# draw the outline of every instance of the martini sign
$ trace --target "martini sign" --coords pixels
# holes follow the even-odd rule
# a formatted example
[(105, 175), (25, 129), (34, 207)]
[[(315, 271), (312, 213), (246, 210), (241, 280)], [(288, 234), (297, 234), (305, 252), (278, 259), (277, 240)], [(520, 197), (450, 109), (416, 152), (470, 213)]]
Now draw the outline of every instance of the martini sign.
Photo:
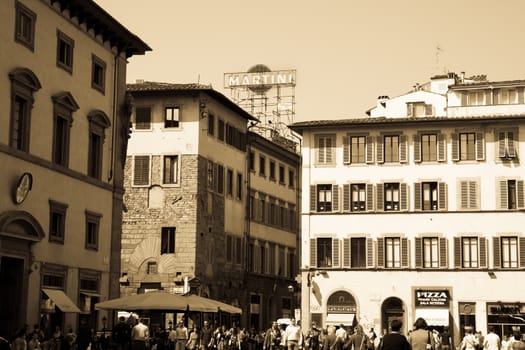
[(255, 90), (267, 90), (276, 86), (296, 86), (296, 70), (286, 70), (272, 71), (267, 67), (263, 65), (258, 65), (249, 69), (248, 72), (230, 73), (224, 73), (224, 88), (236, 88), (243, 87)]

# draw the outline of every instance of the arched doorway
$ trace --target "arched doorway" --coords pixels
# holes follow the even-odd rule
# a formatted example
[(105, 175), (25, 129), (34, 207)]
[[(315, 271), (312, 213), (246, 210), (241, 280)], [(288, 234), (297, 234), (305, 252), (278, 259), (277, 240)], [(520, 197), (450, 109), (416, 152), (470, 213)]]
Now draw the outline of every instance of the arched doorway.
[(25, 324), (25, 320), (27, 307), (27, 301), (28, 275), (31, 271), (31, 245), (36, 242), (40, 241), (44, 236), (44, 232), (41, 226), (35, 218), (29, 213), (22, 211), (9, 211), (0, 214), (0, 282), (0, 327), (0, 336), (11, 336), (20, 328)]
[(327, 300), (327, 313), (325, 321), (325, 326), (332, 325), (340, 325), (342, 324), (347, 327), (355, 325), (356, 305), (355, 299), (349, 292), (345, 291), (338, 291), (329, 296)]
[(396, 297), (390, 297), (385, 300), (382, 304), (381, 310), (382, 320), (382, 332), (389, 332), (392, 320), (396, 319), (401, 321), (403, 325), (401, 330), (401, 334), (406, 334), (407, 326), (405, 320), (405, 312), (402, 300)]

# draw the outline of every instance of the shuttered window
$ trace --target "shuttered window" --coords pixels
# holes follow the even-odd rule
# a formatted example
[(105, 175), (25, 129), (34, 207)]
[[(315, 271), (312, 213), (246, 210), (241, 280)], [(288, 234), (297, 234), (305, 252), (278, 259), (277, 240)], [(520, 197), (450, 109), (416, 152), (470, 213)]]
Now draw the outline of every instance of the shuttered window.
[(458, 268), (487, 268), (487, 263), (486, 238), (475, 236), (454, 237), (454, 265)]
[(378, 267), (389, 268), (407, 268), (409, 264), (408, 239), (401, 237), (381, 237), (377, 239), (377, 263)]
[(325, 268), (330, 267), (340, 267), (340, 261), (339, 240), (335, 238), (327, 237), (319, 237), (317, 238), (310, 238), (310, 263), (311, 267)]
[(438, 133), (421, 133), (413, 136), (414, 148), (414, 162), (433, 162), (437, 161), (442, 162), (446, 161), (446, 139), (444, 134)]
[(440, 211), (447, 210), (447, 198), (446, 183), (442, 182), (423, 182), (419, 183), (414, 183), (414, 206), (415, 210), (422, 211), (431, 211), (438, 210)]
[(137, 107), (135, 113), (135, 129), (139, 130), (150, 129), (151, 127), (151, 108), (147, 107)]
[(335, 160), (335, 135), (317, 135), (315, 140), (316, 144), (315, 146), (316, 156), (316, 164), (323, 165), (330, 165), (334, 164)]
[(479, 210), (481, 206), (480, 203), (480, 187), (478, 179), (459, 179), (458, 182), (458, 210)]
[(416, 268), (434, 268), (447, 267), (447, 242), (446, 238), (432, 237), (415, 237), (415, 264)]
[(499, 157), (504, 160), (512, 160), (518, 156), (517, 152), (518, 138), (518, 131), (497, 131), (497, 138), (498, 142), (497, 147), (498, 145), (497, 153)]
[(133, 185), (135, 186), (148, 186), (150, 182), (150, 155), (141, 155), (139, 156), (134, 156), (134, 162)]
[(315, 212), (339, 212), (339, 186), (334, 184), (319, 184), (317, 185), (310, 185), (310, 211)]
[(497, 209), (504, 210), (525, 209), (525, 204), (524, 181), (516, 179), (497, 179), (497, 189), (498, 187), (496, 202)]
[(344, 212), (358, 212), (373, 211), (374, 207), (373, 184), (358, 183), (356, 184), (344, 184), (343, 186), (342, 203)]
[(452, 161), (469, 161), (476, 160), (480, 161), (485, 159), (485, 148), (484, 133), (480, 132), (466, 132), (462, 133), (454, 133), (451, 135), (452, 141)]

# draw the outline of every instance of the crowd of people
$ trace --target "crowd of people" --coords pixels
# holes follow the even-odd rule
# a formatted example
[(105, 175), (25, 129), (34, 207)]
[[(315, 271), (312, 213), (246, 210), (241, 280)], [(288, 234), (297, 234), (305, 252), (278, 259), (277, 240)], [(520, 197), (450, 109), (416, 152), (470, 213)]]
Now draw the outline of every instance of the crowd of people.
[(452, 338), (446, 326), (439, 332), (435, 329), (430, 329), (423, 318), (418, 318), (407, 335), (401, 334), (403, 323), (396, 319), (391, 321), (390, 331), (378, 336), (373, 329), (366, 330), (359, 324), (347, 327), (342, 324), (338, 326), (329, 325), (325, 328), (318, 328), (314, 321), (308, 330), (303, 330), (298, 322), (292, 319), (289, 324), (283, 325), (275, 322), (265, 331), (248, 330), (235, 325), (231, 327), (210, 325), (208, 321), (204, 321), (202, 328), (195, 326), (187, 328), (182, 320), (164, 330), (157, 329), (150, 333), (150, 328), (139, 318), (132, 322), (121, 316), (108, 337), (104, 331), (101, 338), (96, 336), (93, 330), (88, 328), (86, 322), (82, 322), (76, 335), (71, 328), (64, 334), (58, 326), (52, 335), (46, 335), (36, 324), (31, 331), (27, 326), (20, 330), (10, 342), (0, 337), (0, 350), (525, 350), (525, 343), (520, 332), (516, 332), (501, 339), (490, 325), (485, 336), (479, 331), (474, 331), (473, 327), (464, 327), (465, 334), (457, 346), (453, 345)]

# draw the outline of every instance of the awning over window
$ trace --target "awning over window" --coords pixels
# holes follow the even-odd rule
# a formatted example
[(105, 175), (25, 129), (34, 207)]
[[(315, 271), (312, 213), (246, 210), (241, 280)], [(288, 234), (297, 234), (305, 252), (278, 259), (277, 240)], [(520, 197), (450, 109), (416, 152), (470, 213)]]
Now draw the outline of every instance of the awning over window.
[(415, 313), (416, 319), (420, 317), (426, 320), (427, 324), (430, 326), (449, 326), (449, 310), (445, 308), (418, 308)]
[(48, 289), (42, 289), (45, 294), (49, 297), (62, 312), (77, 313), (81, 312), (79, 308), (73, 302), (62, 290)]
[(354, 323), (355, 314), (351, 313), (328, 313), (326, 319), (326, 325), (338, 325), (342, 324), (346, 326), (350, 326)]

